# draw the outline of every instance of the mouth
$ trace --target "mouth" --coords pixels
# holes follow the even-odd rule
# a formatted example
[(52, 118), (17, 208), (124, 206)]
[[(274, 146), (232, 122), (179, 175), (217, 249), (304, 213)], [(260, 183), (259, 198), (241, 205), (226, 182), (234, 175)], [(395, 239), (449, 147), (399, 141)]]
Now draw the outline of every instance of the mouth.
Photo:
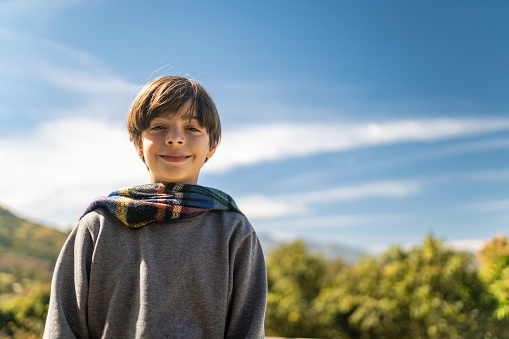
[(175, 152), (177, 153), (172, 153), (161, 155), (159, 156), (164, 160), (170, 162), (182, 162), (187, 160), (191, 156), (181, 153), (179, 153)]

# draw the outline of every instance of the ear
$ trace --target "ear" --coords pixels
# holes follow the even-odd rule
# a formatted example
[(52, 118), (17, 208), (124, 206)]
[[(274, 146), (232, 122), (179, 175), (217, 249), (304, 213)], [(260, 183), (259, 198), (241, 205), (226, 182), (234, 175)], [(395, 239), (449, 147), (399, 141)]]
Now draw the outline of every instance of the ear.
[(209, 149), (207, 153), (207, 158), (211, 158), (214, 154), (217, 148), (218, 144), (219, 143), (215, 142), (214, 145), (212, 145)]
[(143, 149), (141, 146), (136, 146), (137, 153), (139, 156), (139, 157), (143, 159), (144, 158), (144, 154)]

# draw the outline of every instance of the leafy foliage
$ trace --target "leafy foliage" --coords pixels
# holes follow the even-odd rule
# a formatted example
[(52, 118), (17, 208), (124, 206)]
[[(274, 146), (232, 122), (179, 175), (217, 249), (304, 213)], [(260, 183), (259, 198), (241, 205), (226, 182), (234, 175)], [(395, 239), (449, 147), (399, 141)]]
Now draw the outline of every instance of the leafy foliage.
[(33, 283), (21, 291), (14, 297), (3, 304), (0, 310), (0, 338), (4, 337), (19, 338), (37, 338), (42, 335), (48, 308), (50, 292), (50, 284)]
[(297, 241), (291, 244), (283, 245), (272, 253), (267, 260), (269, 269), (267, 273), (269, 289), (267, 303), (267, 313), (272, 316), (266, 318), (267, 327), (274, 334), (283, 334), (287, 336), (313, 336), (313, 319), (307, 317), (307, 311), (319, 293), (325, 272), (325, 262), (321, 257), (308, 253), (303, 241)]
[(481, 264), (480, 266), (479, 273), (481, 278), (498, 301), (498, 306), (495, 312), (497, 319), (509, 319), (509, 241), (505, 236), (500, 235), (484, 246), (484, 248), (480, 251), (479, 256)]
[[(509, 322), (492, 317), (493, 312), (498, 306), (495, 298), (478, 276), (473, 255), (448, 249), (441, 240), (429, 235), (420, 246), (406, 250), (396, 245), (378, 257), (366, 257), (353, 266), (337, 265), (332, 275), (317, 275), (315, 271), (324, 272), (330, 262), (307, 252), (302, 242), (288, 245), (271, 254), (268, 264), (269, 288), (269, 304), (266, 321), (267, 332), (285, 336), (301, 336), (335, 338), (497, 338), (508, 337)], [(311, 284), (303, 284), (301, 279), (287, 277), (307, 275), (320, 278)], [(278, 287), (272, 282), (276, 278), (284, 282), (284, 288)], [(278, 273), (292, 269), (296, 272), (281, 277)]]
[(63, 232), (27, 221), (16, 216), (0, 206), (0, 338), (38, 338), (42, 335), (49, 299), (50, 282), (55, 262), (67, 235)]
[[(480, 266), (476, 265), (475, 257), (471, 254), (450, 249), (439, 239), (429, 235), (420, 246), (406, 250), (399, 246), (394, 246), (378, 257), (368, 256), (350, 266), (339, 259), (330, 259), (310, 252), (302, 240), (280, 246), (267, 256), (268, 294), (266, 321), (266, 334), (291, 337), (362, 338), (509, 338), (509, 240), (503, 236), (497, 237), (485, 246), (479, 254)], [(23, 220), (0, 207), (0, 338), (41, 338), (48, 307), (51, 275), (58, 253), (66, 238), (64, 233)]]

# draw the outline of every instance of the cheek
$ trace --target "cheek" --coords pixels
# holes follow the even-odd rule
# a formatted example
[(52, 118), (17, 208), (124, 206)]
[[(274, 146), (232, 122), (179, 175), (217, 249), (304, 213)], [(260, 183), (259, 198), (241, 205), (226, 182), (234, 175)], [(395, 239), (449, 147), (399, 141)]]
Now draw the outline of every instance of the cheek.
[(139, 146), (137, 148), (138, 155), (141, 157), (145, 157), (153, 146), (153, 141), (145, 137), (144, 137), (141, 142)]
[(157, 144), (156, 140), (154, 140), (151, 138), (144, 138), (142, 143), (142, 147), (141, 147), (144, 152), (146, 152), (154, 147), (155, 144)]

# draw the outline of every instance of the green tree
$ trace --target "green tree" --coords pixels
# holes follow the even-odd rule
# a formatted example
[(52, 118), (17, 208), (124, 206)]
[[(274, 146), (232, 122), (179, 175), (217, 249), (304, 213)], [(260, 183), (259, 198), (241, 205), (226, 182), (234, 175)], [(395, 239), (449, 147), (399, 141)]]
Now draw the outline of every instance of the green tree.
[(509, 319), (509, 241), (505, 236), (500, 235), (484, 246), (479, 254), (480, 263), (479, 274), (482, 280), (488, 285), (490, 292), (494, 295), (498, 302), (498, 306), (495, 312), (496, 317), (499, 319)]
[(32, 338), (40, 338), (42, 335), (48, 308), (50, 292), (50, 284), (31, 283), (19, 296), (14, 297), (3, 303), (0, 309), (0, 338), (21, 338), (25, 339)]
[(496, 306), (495, 300), (478, 277), (474, 264), (473, 255), (446, 248), (441, 240), (429, 235), (424, 241), (422, 245), (406, 251), (398, 246), (392, 248), (377, 258), (367, 257), (352, 267), (339, 273), (333, 284), (322, 289), (313, 306), (317, 315), (316, 320), (320, 327), (314, 336), (335, 338), (478, 338), (501, 337), (508, 334), (507, 323), (498, 322), (491, 315)]
[(267, 260), (268, 292), (266, 326), (267, 334), (294, 337), (314, 336), (314, 323), (311, 305), (313, 301), (320, 292), (326, 270), (325, 260), (321, 256), (309, 253), (303, 241), (299, 240), (289, 244), (282, 245), (271, 253)]

